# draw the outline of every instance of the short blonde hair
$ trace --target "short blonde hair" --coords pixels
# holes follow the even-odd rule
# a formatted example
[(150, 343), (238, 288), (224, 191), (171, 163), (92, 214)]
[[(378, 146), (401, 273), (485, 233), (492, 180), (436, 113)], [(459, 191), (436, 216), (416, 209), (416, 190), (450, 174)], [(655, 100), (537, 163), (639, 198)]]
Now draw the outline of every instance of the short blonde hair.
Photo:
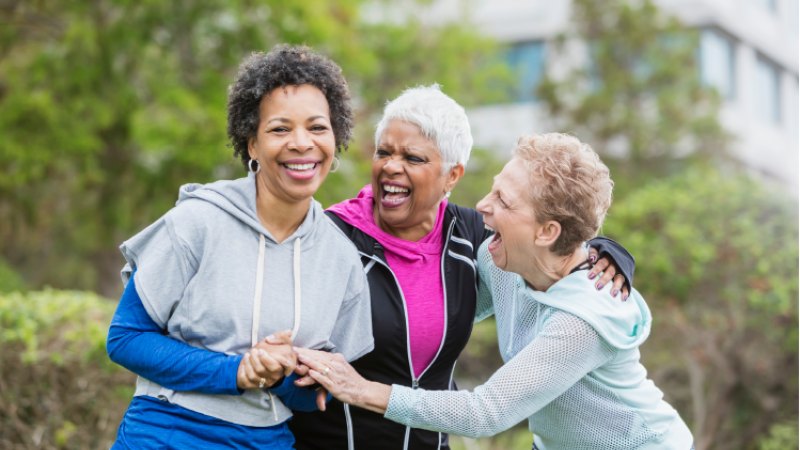
[(561, 225), (562, 232), (550, 250), (559, 255), (566, 255), (574, 251), (581, 243), (595, 237), (602, 225), (607, 211), (611, 204), (613, 184), (608, 168), (590, 146), (579, 141), (576, 137), (560, 133), (526, 134), (519, 139), (512, 155), (523, 162), (530, 175), (530, 199), (534, 207), (537, 221), (542, 224), (552, 219)]

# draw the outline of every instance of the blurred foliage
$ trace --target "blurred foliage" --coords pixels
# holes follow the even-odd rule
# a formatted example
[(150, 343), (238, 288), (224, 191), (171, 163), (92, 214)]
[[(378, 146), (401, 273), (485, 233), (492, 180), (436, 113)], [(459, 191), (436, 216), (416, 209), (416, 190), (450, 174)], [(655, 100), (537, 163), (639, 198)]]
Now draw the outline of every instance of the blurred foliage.
[(450, 95), (464, 105), (503, 99), (505, 66), (486, 63), (496, 47), (465, 24), (424, 25), (412, 17), (401, 23), (369, 23), (359, 16), (363, 0), (287, 2), (272, 0), (233, 2), (217, 0), (181, 1), (78, 0), (69, 2), (11, 0), (0, 5), (0, 157), (0, 253), (20, 272), (29, 285), (92, 289), (108, 295), (119, 294), (117, 271), (122, 261), (115, 247), (167, 211), (174, 204), (179, 185), (242, 176), (243, 168), (232, 160), (225, 133), (226, 88), (242, 59), (252, 51), (267, 51), (278, 42), (305, 43), (332, 57), (342, 67), (359, 108), (351, 174), (334, 175), (323, 188), (321, 199), (325, 205), (354, 195), (370, 178), (363, 175), (363, 161), (372, 151), (372, 123), (386, 101), (408, 86), (439, 82)]
[(0, 293), (24, 290), (25, 285), (21, 277), (4, 259), (0, 258)]
[(116, 305), (92, 293), (46, 289), (39, 292), (0, 294), (0, 344), (4, 348), (0, 355), (0, 448), (12, 450), (42, 448), (81, 449), (108, 449), (113, 442), (118, 425), (133, 393), (134, 375), (113, 364), (107, 357), (105, 346), (108, 327)]
[[(537, 95), (554, 120), (558, 129), (575, 133), (583, 142), (589, 142), (604, 158), (616, 170), (617, 192), (630, 190), (652, 176), (672, 173), (683, 166), (677, 158), (691, 155), (693, 159), (724, 154), (728, 137), (716, 119), (721, 101), (717, 93), (702, 86), (697, 68), (697, 51), (699, 39), (697, 32), (683, 27), (675, 18), (666, 16), (649, 0), (572, 0), (573, 17), (568, 33), (561, 35), (553, 44), (552, 63), (559, 63), (568, 68), (547, 73), (537, 90)], [(581, 54), (585, 63), (575, 66), (576, 54)]]
[[(642, 348), (643, 361), (654, 380), (692, 428), (697, 450), (752, 448), (757, 436), (764, 434), (774, 425), (798, 416), (798, 258), (798, 214), (796, 203), (769, 191), (745, 176), (724, 176), (713, 170), (697, 168), (675, 177), (649, 184), (613, 206), (604, 226), (605, 234), (623, 243), (637, 259), (635, 286), (644, 296), (653, 313), (654, 325), (651, 337)], [(798, 443), (795, 431), (793, 445)]]

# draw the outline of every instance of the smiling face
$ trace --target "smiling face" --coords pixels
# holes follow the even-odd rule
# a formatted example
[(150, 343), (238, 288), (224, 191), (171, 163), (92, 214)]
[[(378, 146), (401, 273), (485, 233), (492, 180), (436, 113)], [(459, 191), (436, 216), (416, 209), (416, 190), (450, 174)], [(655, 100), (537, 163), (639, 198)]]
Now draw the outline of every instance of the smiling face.
[(267, 192), (258, 191), (260, 195), (271, 195), (282, 202), (293, 203), (308, 200), (317, 190), (329, 172), (335, 154), (335, 139), (330, 120), (329, 106), (324, 94), (318, 88), (308, 85), (302, 85), (297, 87), (291, 86), (276, 89), (262, 98), (259, 111), (260, 121), (256, 137), (249, 139), (248, 150), (251, 158), (258, 160), (262, 170), (258, 173), (259, 186), (263, 186)]
[[(453, 188), (463, 174), (463, 165), (458, 165), (443, 175), (442, 170), (443, 162), (434, 142), (423, 135), (421, 129), (416, 125), (394, 119), (388, 126), (379, 140), (372, 166), (372, 186), (376, 201), (375, 208), (380, 225), (389, 232), (405, 229), (417, 228), (430, 230), (433, 226), (438, 208), (443, 196)], [(424, 233), (419, 239), (428, 234)]]
[(494, 263), (499, 268), (505, 271), (517, 273), (526, 273), (532, 261), (538, 253), (542, 251), (542, 247), (535, 245), (535, 238), (543, 226), (537, 222), (534, 208), (526, 196), (530, 183), (529, 174), (522, 162), (513, 158), (495, 178), (492, 190), (477, 206), (477, 210), (483, 214), (485, 223), (496, 232), (488, 246)]

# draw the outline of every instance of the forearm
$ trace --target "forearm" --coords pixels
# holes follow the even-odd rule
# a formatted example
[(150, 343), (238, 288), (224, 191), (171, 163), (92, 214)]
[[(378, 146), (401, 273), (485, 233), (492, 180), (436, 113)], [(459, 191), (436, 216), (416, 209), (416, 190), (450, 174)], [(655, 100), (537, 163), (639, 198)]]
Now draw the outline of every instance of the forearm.
[(195, 348), (166, 336), (151, 332), (139, 332), (112, 327), (109, 333), (108, 352), (112, 361), (140, 376), (167, 388), (178, 391), (192, 391), (217, 395), (241, 395), (236, 386), (236, 375), (241, 357), (222, 354)]
[(162, 330), (148, 315), (136, 291), (134, 274), (128, 284), (112, 321), (108, 336), (107, 349), (110, 359), (116, 363), (145, 378), (173, 390), (234, 395), (241, 394), (236, 386), (236, 375), (241, 357), (228, 355), (195, 348), (164, 335)]
[(389, 403), (392, 391), (392, 386), (376, 382), (367, 382), (367, 385), (363, 395), (358, 398), (351, 404), (380, 414), (385, 414)]

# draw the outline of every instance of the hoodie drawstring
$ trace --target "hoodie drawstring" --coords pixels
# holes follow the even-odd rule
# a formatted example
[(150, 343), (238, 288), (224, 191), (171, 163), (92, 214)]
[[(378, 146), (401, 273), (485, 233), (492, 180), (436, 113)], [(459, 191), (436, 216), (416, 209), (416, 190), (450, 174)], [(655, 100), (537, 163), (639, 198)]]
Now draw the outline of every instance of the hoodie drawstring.
[[(263, 234), (259, 234), (259, 252), (257, 264), (256, 282), (253, 306), (253, 319), (251, 331), (251, 347), (255, 346), (258, 341), (258, 332), (260, 320), (261, 304), (263, 287), (264, 269), (265, 238)], [(294, 299), (295, 306), (294, 323), (290, 339), (294, 340), (299, 330), (301, 309), (300, 272), (300, 266), (301, 240), (298, 236), (294, 241), (293, 270), (295, 292)], [(274, 397), (271, 391), (267, 391), (271, 402), (275, 420), (277, 423), (278, 417)]]

